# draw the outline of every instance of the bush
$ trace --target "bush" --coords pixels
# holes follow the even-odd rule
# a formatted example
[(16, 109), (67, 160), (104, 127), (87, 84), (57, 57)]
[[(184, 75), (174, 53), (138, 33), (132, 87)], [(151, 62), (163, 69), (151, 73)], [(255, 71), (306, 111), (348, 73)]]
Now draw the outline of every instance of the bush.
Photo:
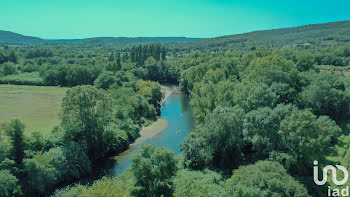
[(18, 68), (14, 63), (10, 62), (5, 62), (7, 63), (3, 63), (1, 66), (2, 70), (2, 72), (5, 76), (10, 75), (17, 74), (18, 70)]

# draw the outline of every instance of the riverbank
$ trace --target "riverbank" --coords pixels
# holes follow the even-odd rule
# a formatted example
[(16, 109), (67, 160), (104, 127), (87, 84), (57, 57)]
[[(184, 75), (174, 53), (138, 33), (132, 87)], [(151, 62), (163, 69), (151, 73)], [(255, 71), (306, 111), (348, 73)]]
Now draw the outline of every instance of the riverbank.
[(138, 145), (148, 139), (151, 138), (160, 133), (165, 129), (166, 129), (168, 125), (168, 121), (165, 120), (160, 118), (156, 118), (158, 119), (149, 126), (145, 127), (140, 130), (140, 137), (137, 138), (134, 143), (130, 144), (129, 148), (125, 151), (111, 158), (112, 159), (118, 160), (122, 159)]
[[(140, 131), (140, 137), (137, 138), (133, 144), (130, 144), (129, 148), (125, 151), (111, 158), (117, 160), (117, 161), (122, 159), (138, 145), (146, 140), (151, 138), (165, 130), (168, 126), (168, 121), (163, 119), (157, 116), (157, 120), (150, 125), (146, 127), (143, 127)], [(164, 94), (164, 98), (161, 100), (161, 104), (163, 105), (168, 97), (177, 92), (178, 92), (178, 90), (176, 86), (161, 86), (162, 90)]]
[(167, 86), (161, 85), (162, 92), (164, 93), (164, 97), (161, 101), (161, 104), (165, 104), (164, 103), (168, 97), (175, 93), (179, 92), (179, 90), (177, 86)]

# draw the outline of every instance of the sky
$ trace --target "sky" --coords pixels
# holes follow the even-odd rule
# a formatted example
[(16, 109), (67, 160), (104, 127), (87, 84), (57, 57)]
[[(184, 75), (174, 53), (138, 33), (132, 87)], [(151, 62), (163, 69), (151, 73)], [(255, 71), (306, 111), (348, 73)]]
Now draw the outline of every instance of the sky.
[(129, 37), (180, 36), (204, 38), (243, 33), (253, 31), (297, 26), (316, 23), (346, 20), (350, 20), (350, 0), (221, 0), (114, 0), (96, 0), (92, 1), (86, 0), (0, 0), (0, 30), (6, 30), (30, 36), (34, 36), (49, 39), (68, 39), (111, 36), (109, 37)]

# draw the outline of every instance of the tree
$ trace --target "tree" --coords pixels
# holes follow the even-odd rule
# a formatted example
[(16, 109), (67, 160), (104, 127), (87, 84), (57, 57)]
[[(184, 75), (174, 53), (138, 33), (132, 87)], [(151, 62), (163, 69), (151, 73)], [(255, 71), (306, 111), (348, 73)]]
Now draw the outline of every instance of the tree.
[(125, 52), (122, 56), (122, 61), (125, 62), (129, 60), (129, 57), (128, 52)]
[(332, 144), (333, 139), (339, 136), (341, 132), (341, 130), (334, 121), (325, 116), (317, 117), (308, 110), (297, 110), (286, 116), (280, 124), (279, 134), (280, 136), (279, 150), (290, 155), (289, 159), (282, 158), (284, 157), (279, 158), (277, 153), (274, 160), (280, 161), (294, 175), (310, 175), (311, 177), (312, 171), (313, 161), (316, 160), (323, 164), (324, 160), (329, 151), (329, 148)]
[(18, 60), (18, 56), (15, 50), (9, 50), (5, 47), (4, 46), (5, 50), (0, 50), (0, 64), (2, 64), (6, 62), (12, 62), (16, 64)]
[(196, 82), (193, 89), (191, 93), (191, 99), (190, 104), (192, 105), (193, 109), (194, 116), (197, 118), (198, 122), (202, 122), (205, 116), (213, 110), (220, 105), (229, 105), (229, 106), (233, 105), (232, 98), (233, 97), (234, 83), (226, 79), (225, 74), (221, 69), (216, 69), (215, 71), (210, 70), (206, 74), (201, 82)]
[(278, 101), (279, 97), (267, 84), (263, 83), (239, 83), (241, 84), (237, 84), (235, 90), (234, 88), (233, 100), (236, 105), (238, 105), (246, 111), (248, 112), (249, 111), (254, 110), (260, 107), (270, 107), (272, 108), (276, 106)]
[(166, 59), (166, 51), (165, 47), (162, 47), (161, 56), (163, 58), (161, 58), (164, 62)]
[(12, 174), (7, 170), (0, 170), (0, 196), (6, 197), (15, 196), (20, 196), (21, 194), (20, 186), (16, 185), (18, 184), (18, 179)]
[(344, 83), (340, 77), (335, 74), (323, 72), (321, 73), (312, 75), (311, 83), (303, 89), (300, 95), (299, 100), (299, 107), (309, 108), (317, 115), (326, 115), (330, 116), (333, 120), (343, 120), (348, 118), (349, 114), (349, 109), (350, 97), (345, 88)]
[(108, 71), (104, 72), (102, 72), (94, 82), (94, 86), (98, 87), (96, 88), (101, 88), (106, 90), (107, 89), (113, 84), (116, 83), (116, 78), (112, 72)]
[(120, 53), (118, 53), (117, 56), (116, 63), (117, 67), (116, 68), (117, 70), (121, 70), (122, 66), (121, 64), (121, 60)]
[(4, 138), (4, 135), (2, 133), (2, 129), (0, 129), (0, 161), (2, 161), (9, 157), (9, 151), (10, 153), (9, 147), (10, 149), (10, 144), (9, 140), (2, 139)]
[(129, 197), (131, 196), (131, 192), (133, 188), (133, 180), (126, 178), (120, 177), (112, 179), (111, 179), (104, 177), (101, 179), (96, 181), (89, 187), (85, 190), (82, 191), (79, 196), (84, 197), (94, 197), (98, 196), (105, 197), (116, 197), (114, 196), (123, 197)]
[(225, 169), (231, 170), (241, 164), (243, 161), (244, 148), (245, 144), (243, 140), (243, 122), (244, 112), (241, 108), (237, 107), (230, 108), (226, 107), (217, 107), (214, 111), (205, 118), (204, 122), (193, 131), (190, 134), (184, 141), (182, 145), (182, 150), (184, 151), (185, 159), (185, 165), (194, 169), (202, 169), (206, 167)]
[(18, 119), (13, 119), (15, 120), (11, 120), (9, 123), (5, 124), (5, 132), (10, 139), (12, 145), (11, 150), (11, 157), (17, 164), (21, 164), (24, 157), (24, 134), (23, 136), (25, 125)]
[(52, 57), (53, 55), (53, 49), (51, 47), (47, 47), (39, 46), (41, 47), (37, 47), (28, 51), (26, 55), (26, 58), (30, 59), (34, 58), (45, 57)]
[(33, 196), (42, 195), (56, 184), (57, 184), (56, 170), (52, 164), (51, 163), (52, 158), (47, 155), (45, 155), (40, 152), (39, 152), (31, 159), (24, 159), (23, 162), (23, 170), (26, 174), (24, 178), (25, 185), (24, 189), (26, 190), (24, 192), (29, 196)]
[(108, 61), (113, 62), (114, 60), (114, 53), (113, 52), (109, 55), (108, 60)]
[(296, 67), (297, 67), (299, 71), (304, 72), (302, 71), (307, 71), (314, 68), (315, 63), (316, 65), (315, 58), (311, 53), (303, 52), (301, 52), (296, 55)]
[(144, 68), (145, 67), (147, 69), (148, 79), (154, 81), (155, 81), (162, 78), (161, 69), (158, 63), (153, 57), (149, 57), (145, 62)]
[(104, 126), (110, 122), (112, 117), (112, 98), (103, 90), (98, 89), (92, 86), (88, 85), (86, 86), (78, 86), (67, 90), (65, 97), (62, 100), (62, 107), (60, 116), (62, 121), (61, 124), (66, 133), (65, 132), (67, 139), (75, 141), (85, 148), (91, 160), (94, 160), (104, 155), (104, 151), (102, 143), (103, 138)]
[[(63, 149), (62, 147), (63, 154), (66, 159), (65, 160), (67, 168), (66, 169), (64, 178), (69, 181), (80, 178), (80, 177), (85, 176), (91, 174), (91, 167), (92, 165), (87, 153), (86, 150), (81, 147), (80, 144), (76, 143), (76, 142), (69, 141), (65, 143)], [(59, 163), (58, 166), (62, 167)]]
[(116, 62), (109, 62), (104, 66), (104, 70), (109, 71), (113, 73), (117, 72), (117, 71), (121, 69), (119, 68), (118, 67), (118, 66)]
[(174, 197), (190, 197), (199, 196), (204, 197), (223, 196), (227, 195), (225, 190), (223, 186), (224, 182), (220, 174), (213, 171), (197, 171), (181, 170), (174, 179), (174, 184), (175, 188)]
[(118, 153), (123, 151), (126, 150), (129, 144), (129, 141), (127, 133), (123, 130), (122, 130), (115, 124), (110, 124), (106, 126), (104, 130), (105, 130), (102, 137), (103, 139), (103, 143), (105, 151), (111, 153), (113, 152)]
[(177, 163), (175, 157), (175, 153), (170, 150), (165, 148), (157, 147), (150, 145), (144, 145), (141, 149), (141, 153), (133, 156), (131, 160), (131, 169), (136, 180), (135, 187), (131, 194), (138, 196), (144, 196), (148, 197), (159, 196), (171, 196), (174, 190), (173, 186), (172, 179), (175, 175), (177, 171)]
[(103, 177), (101, 179), (94, 181), (92, 185), (90, 186), (85, 186), (78, 184), (72, 187), (67, 191), (64, 191), (62, 195), (64, 197), (97, 197), (95, 196), (104, 197), (129, 197), (131, 196), (131, 192), (134, 186), (134, 180), (131, 176), (130, 173), (122, 173), (122, 174), (116, 177), (111, 178)]
[(18, 68), (17, 67), (14, 63), (10, 62), (5, 62), (7, 63), (3, 63), (1, 66), (3, 71), (3, 73), (5, 76), (8, 75), (16, 74), (18, 72)]
[(281, 104), (276, 107), (272, 109), (268, 107), (262, 107), (255, 110), (249, 112), (245, 115), (243, 127), (243, 131), (244, 139), (252, 144), (252, 149), (255, 155), (254, 159), (265, 159), (269, 157), (270, 153), (277, 150), (280, 141), (280, 137), (278, 133), (281, 121), (283, 120), (285, 116), (289, 114), (297, 108), (291, 105), (292, 104), (286, 105)]
[(7, 170), (11, 172), (11, 173), (15, 175), (19, 175), (19, 170), (14, 160), (11, 160), (7, 158), (5, 159), (4, 160), (0, 162), (0, 170)]
[(259, 58), (251, 62), (249, 66), (245, 72), (248, 72), (246, 79), (244, 81), (263, 83), (267, 84), (269, 86), (274, 82), (278, 82), (287, 84), (293, 88), (297, 88), (299, 79), (298, 78), (298, 71), (296, 67), (293, 62), (282, 57), (277, 55), (271, 55), (265, 57)]
[(160, 113), (160, 104), (162, 97), (163, 99), (163, 93), (162, 95), (160, 84), (157, 82), (148, 81), (138, 80), (136, 84), (137, 90), (138, 90), (137, 92), (142, 95), (146, 97), (144, 98), (147, 98), (149, 103), (153, 105), (155, 107), (158, 114)]
[(304, 186), (299, 183), (292, 177), (291, 177), (283, 167), (283, 166), (276, 162), (264, 161), (259, 161), (252, 165), (242, 166), (238, 169), (233, 171), (232, 177), (227, 180), (225, 188), (228, 190), (230, 196), (238, 197), (241, 196), (259, 196), (263, 197), (272, 196), (300, 197), (305, 197), (309, 196), (307, 191)]

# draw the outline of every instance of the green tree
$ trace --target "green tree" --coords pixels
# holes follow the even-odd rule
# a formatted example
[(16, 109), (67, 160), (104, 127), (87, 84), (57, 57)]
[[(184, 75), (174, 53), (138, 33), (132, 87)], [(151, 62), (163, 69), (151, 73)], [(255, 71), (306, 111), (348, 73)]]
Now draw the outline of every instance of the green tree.
[(116, 177), (112, 178), (102, 177), (104, 178), (94, 181), (91, 186), (83, 186), (79, 184), (72, 187), (67, 191), (63, 192), (62, 196), (65, 197), (129, 197), (131, 196), (131, 192), (134, 186), (135, 182), (130, 173), (122, 173), (122, 174)]
[(7, 170), (11, 172), (12, 174), (17, 175), (19, 174), (19, 170), (14, 160), (11, 160), (7, 158), (5, 159), (4, 160), (0, 162), (0, 170)]
[(144, 67), (146, 68), (148, 77), (147, 79), (154, 81), (158, 80), (163, 78), (162, 73), (161, 67), (160, 66), (156, 60), (152, 57), (149, 57), (145, 62), (145, 63)]
[(90, 159), (94, 160), (104, 155), (104, 151), (102, 142), (103, 138), (104, 126), (110, 122), (112, 117), (112, 98), (103, 90), (98, 89), (92, 86), (89, 85), (85, 86), (78, 86), (67, 90), (66, 94), (62, 101), (62, 107), (60, 115), (61, 119), (61, 124), (66, 133), (66, 138), (76, 142), (86, 149)]
[(113, 52), (109, 55), (108, 60), (108, 61), (113, 62), (115, 57)]
[(290, 155), (289, 161), (278, 157), (275, 160), (279, 161), (284, 164), (287, 169), (294, 175), (311, 175), (312, 171), (313, 161), (316, 160), (323, 164), (329, 152), (329, 147), (333, 144), (331, 144), (333, 140), (341, 134), (341, 130), (334, 121), (325, 116), (317, 117), (308, 110), (298, 110), (293, 112), (281, 121), (279, 133), (280, 137), (279, 150)]
[(224, 183), (223, 179), (220, 174), (216, 173), (212, 171), (197, 171), (181, 170), (174, 179), (174, 184), (175, 188), (174, 197), (192, 197), (197, 196), (206, 197), (223, 196), (227, 196), (226, 192), (224, 186), (223, 188)]
[(162, 95), (160, 84), (157, 82), (148, 81), (138, 80), (136, 84), (137, 92), (145, 97), (145, 98), (149, 100), (147, 101), (155, 107), (158, 114), (160, 113), (160, 104), (162, 97), (163, 99), (163, 93)]
[(133, 195), (138, 196), (152, 197), (155, 196), (171, 196), (174, 190), (173, 185), (172, 179), (175, 175), (177, 171), (177, 162), (175, 158), (175, 153), (170, 150), (165, 148), (157, 147), (150, 145), (143, 145), (141, 151), (141, 153), (133, 156), (131, 160), (132, 161), (131, 168), (136, 180), (135, 187), (133, 191), (132, 190)]
[(17, 65), (13, 64), (15, 63), (10, 62), (6, 62), (1, 65), (3, 74), (6, 76), (7, 75), (17, 74), (18, 73), (18, 69)]
[(20, 196), (21, 194), (20, 186), (18, 186), (18, 179), (12, 174), (7, 170), (0, 170), (0, 196), (6, 197), (15, 196)]
[(127, 178), (123, 178), (122, 176), (117, 178), (111, 179), (104, 177), (101, 179), (94, 182), (91, 187), (87, 188), (87, 189), (82, 191), (79, 196), (84, 197), (94, 197), (98, 196), (105, 197), (129, 197), (131, 196), (131, 192), (133, 188), (134, 181), (131, 179)]
[(214, 111), (205, 118), (204, 123), (200, 125), (193, 131), (190, 134), (184, 141), (182, 145), (182, 150), (184, 151), (185, 159), (185, 165), (194, 169), (202, 169), (206, 167), (225, 169), (231, 170), (241, 164), (242, 160), (244, 143), (242, 129), (243, 131), (243, 125), (244, 111), (237, 107), (230, 108), (226, 107), (217, 107)]
[(87, 175), (91, 174), (91, 165), (92, 167), (91, 161), (90, 161), (85, 149), (82, 148), (78, 143), (70, 141), (65, 143), (63, 148), (60, 150), (62, 150), (64, 154), (61, 154), (59, 149), (57, 152), (58, 152), (58, 158), (66, 165), (63, 165), (58, 162), (50, 162), (54, 165), (60, 166), (59, 167), (58, 169), (62, 168), (62, 166), (65, 166), (64, 173), (63, 173), (65, 180), (71, 181)]
[(54, 167), (51, 163), (52, 158), (47, 155), (45, 155), (40, 152), (39, 152), (31, 159), (24, 159), (23, 162), (23, 170), (25, 174), (24, 180), (25, 184), (24, 191), (28, 196), (42, 195), (50, 189), (56, 184), (57, 184), (56, 169)]
[(310, 84), (304, 88), (300, 95), (299, 100), (299, 107), (309, 108), (317, 115), (326, 115), (330, 116), (333, 120), (343, 120), (348, 118), (349, 114), (349, 109), (350, 97), (341, 78), (335, 74), (323, 72), (321, 73), (312, 75), (312, 78)]
[(292, 88), (297, 89), (299, 81), (298, 74), (298, 70), (293, 62), (282, 57), (277, 55), (271, 55), (261, 58), (259, 58), (251, 62), (251, 63), (245, 72), (248, 73), (244, 81), (260, 83), (264, 83), (270, 86), (273, 82), (280, 83), (288, 84)]
[(25, 125), (18, 119), (13, 119), (15, 120), (11, 120), (9, 123), (5, 124), (5, 132), (9, 138), (11, 142), (12, 145), (11, 150), (11, 157), (17, 164), (21, 164), (24, 157), (24, 145), (25, 147), (24, 140), (24, 134), (23, 136)]
[(107, 89), (113, 84), (116, 83), (116, 79), (115, 75), (111, 72), (109, 71), (105, 71), (107, 72), (102, 72), (94, 82), (94, 86), (98, 87), (96, 88), (101, 88), (106, 90)]
[(258, 196), (262, 197), (273, 196), (298, 197), (305, 197), (309, 196), (307, 191), (305, 187), (299, 183), (292, 177), (291, 177), (283, 167), (283, 166), (276, 162), (264, 161), (260, 161), (252, 165), (242, 166), (238, 169), (233, 171), (232, 177), (228, 179), (225, 186), (228, 191), (230, 196), (236, 196), (234, 197), (245, 196)]
[(234, 87), (235, 83), (228, 80), (226, 80), (225, 73), (221, 69), (217, 69), (214, 71), (208, 71), (201, 82), (196, 82), (192, 91), (191, 92), (191, 99), (190, 103), (193, 107), (193, 112), (195, 117), (197, 118), (198, 122), (202, 122), (205, 116), (213, 110), (220, 105), (227, 105), (232, 106), (233, 102), (232, 100)]
[(302, 71), (307, 71), (314, 68), (315, 64), (316, 64), (315, 59), (315, 57), (310, 53), (305, 52), (301, 52), (296, 55), (296, 67), (297, 67), (299, 71), (304, 72)]
[(122, 130), (115, 124), (109, 124), (103, 129), (105, 130), (102, 137), (103, 138), (103, 142), (104, 148), (106, 152), (114, 152), (118, 153), (123, 151), (126, 150), (129, 144), (129, 141), (127, 133), (123, 130)]
[(268, 84), (262, 83), (240, 83), (235, 87), (233, 95), (233, 102), (237, 105), (238, 105), (246, 111), (248, 112), (249, 111), (254, 110), (260, 107), (275, 107), (278, 103), (279, 96), (274, 92), (272, 88), (269, 88)]
[(109, 71), (114, 73), (118, 71), (119, 70), (120, 70), (118, 67), (117, 63), (115, 62), (111, 62), (107, 63), (104, 67), (104, 70)]
[(286, 105), (281, 104), (276, 107), (272, 109), (267, 107), (258, 108), (257, 110), (254, 110), (247, 113), (244, 119), (243, 130), (244, 139), (252, 144), (252, 149), (254, 153), (256, 159), (265, 159), (269, 157), (270, 153), (277, 150), (280, 141), (280, 137), (278, 133), (281, 121), (283, 120), (285, 116), (291, 113), (291, 111), (296, 110), (296, 107), (294, 107), (290, 104)]

